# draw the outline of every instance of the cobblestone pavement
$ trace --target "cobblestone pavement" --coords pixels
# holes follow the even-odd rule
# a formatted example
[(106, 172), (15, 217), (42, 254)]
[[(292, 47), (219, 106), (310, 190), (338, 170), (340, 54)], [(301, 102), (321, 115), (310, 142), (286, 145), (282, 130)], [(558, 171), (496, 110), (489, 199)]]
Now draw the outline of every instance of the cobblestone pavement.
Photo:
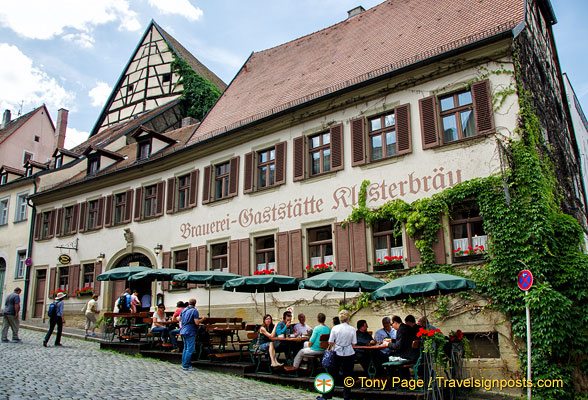
[(267, 400), (278, 399), (314, 400), (318, 394), (264, 383), (225, 374), (199, 370), (195, 371), (182, 371), (180, 366), (148, 358), (132, 357), (109, 351), (100, 351), (98, 343), (62, 337), (63, 347), (53, 347), (54, 333), (47, 348), (42, 347), (43, 333), (22, 328), (20, 334), (23, 343), (0, 343), (0, 400), (37, 399), (204, 399), (240, 400), (259, 399)]

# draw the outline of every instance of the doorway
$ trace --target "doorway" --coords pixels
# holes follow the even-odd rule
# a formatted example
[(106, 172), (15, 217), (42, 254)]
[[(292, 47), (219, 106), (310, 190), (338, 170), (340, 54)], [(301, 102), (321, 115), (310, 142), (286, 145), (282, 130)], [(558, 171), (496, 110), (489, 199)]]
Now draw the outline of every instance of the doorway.
[(43, 311), (45, 295), (46, 281), (46, 277), (47, 269), (40, 269), (36, 271), (36, 280), (35, 297), (33, 318), (43, 318)]
[(0, 256), (0, 309), (4, 307), (2, 306), (3, 302), (3, 291), (5, 278), (6, 266), (6, 262), (3, 257), (2, 259)]
[[(113, 282), (113, 288), (111, 302), (114, 311), (114, 305), (116, 301), (121, 295), (126, 288), (130, 288), (130, 291), (137, 290), (139, 294), (139, 300), (145, 294), (151, 295), (151, 282), (121, 280)], [(152, 268), (152, 265), (150, 259), (142, 253), (133, 253), (125, 256), (117, 262), (113, 268), (116, 268), (128, 266), (142, 266)]]

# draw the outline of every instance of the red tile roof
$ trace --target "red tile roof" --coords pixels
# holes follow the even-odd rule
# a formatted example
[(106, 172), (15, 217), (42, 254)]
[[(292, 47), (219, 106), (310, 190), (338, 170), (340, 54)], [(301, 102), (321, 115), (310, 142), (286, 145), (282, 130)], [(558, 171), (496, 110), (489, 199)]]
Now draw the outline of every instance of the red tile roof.
[(335, 25), (284, 44), (264, 51), (253, 53), (189, 141), (192, 144), (212, 136), (231, 130), (292, 107), (359, 83), (512, 29), (523, 20), (525, 0), (390, 0)]

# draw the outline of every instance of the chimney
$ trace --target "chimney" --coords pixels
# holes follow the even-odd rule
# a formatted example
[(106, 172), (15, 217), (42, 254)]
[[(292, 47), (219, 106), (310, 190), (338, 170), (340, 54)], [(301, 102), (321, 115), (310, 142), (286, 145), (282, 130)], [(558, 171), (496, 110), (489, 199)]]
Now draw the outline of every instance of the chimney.
[(348, 11), (348, 18), (346, 19), (349, 19), (355, 16), (360, 14), (366, 10), (360, 5)]
[(56, 148), (64, 148), (65, 137), (66, 133), (68, 116), (68, 110), (62, 108), (58, 110), (58, 114), (55, 134), (56, 140)]
[(181, 128), (188, 127), (186, 126), (192, 125), (198, 123), (198, 120), (192, 117), (186, 117), (181, 120)]
[(8, 108), (4, 111), (2, 123), (0, 127), (0, 129), (3, 129), (11, 120), (11, 112)]

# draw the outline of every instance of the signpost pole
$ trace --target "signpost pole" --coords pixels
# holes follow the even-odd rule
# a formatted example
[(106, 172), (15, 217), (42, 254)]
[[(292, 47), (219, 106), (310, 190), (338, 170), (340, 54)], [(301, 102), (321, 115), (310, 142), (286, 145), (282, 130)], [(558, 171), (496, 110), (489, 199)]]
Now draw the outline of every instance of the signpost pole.
[(532, 389), (530, 385), (531, 377), (531, 336), (530, 313), (528, 299), (529, 291), (525, 289), (526, 311), (527, 345), (527, 396), (528, 400), (531, 400), (531, 393)]

